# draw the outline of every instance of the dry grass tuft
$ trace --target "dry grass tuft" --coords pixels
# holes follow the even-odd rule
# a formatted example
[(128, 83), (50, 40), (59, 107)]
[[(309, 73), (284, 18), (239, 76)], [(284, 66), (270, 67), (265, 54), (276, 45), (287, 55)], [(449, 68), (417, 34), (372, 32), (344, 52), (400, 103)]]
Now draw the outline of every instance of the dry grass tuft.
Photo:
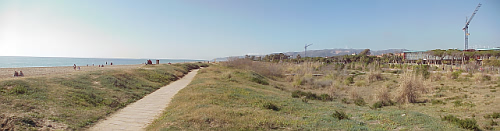
[(388, 88), (384, 87), (381, 88), (377, 90), (376, 99), (384, 104), (388, 103), (392, 103), (391, 99), (391, 95)]
[(371, 83), (378, 81), (384, 80), (383, 76), (382, 76), (381, 72), (369, 72), (368, 76), (367, 74), (368, 82)]
[(410, 103), (414, 103), (418, 102), (417, 100), (421, 95), (422, 94), (427, 92), (428, 91), (426, 87), (424, 86), (422, 78), (410, 72), (405, 72), (402, 76), (401, 74), (399, 90), (398, 88), (397, 102), (402, 103), (406, 103), (406, 102)]
[(234, 58), (228, 58), (228, 61), (224, 62), (221, 63), (221, 65), (228, 67), (236, 68), (241, 69), (248, 69), (256, 72), (257, 73), (265, 76), (272, 79), (276, 77), (280, 78), (281, 77), (283, 76), (284, 72), (282, 67), (283, 66), (276, 63), (262, 62), (254, 61), (246, 59)]

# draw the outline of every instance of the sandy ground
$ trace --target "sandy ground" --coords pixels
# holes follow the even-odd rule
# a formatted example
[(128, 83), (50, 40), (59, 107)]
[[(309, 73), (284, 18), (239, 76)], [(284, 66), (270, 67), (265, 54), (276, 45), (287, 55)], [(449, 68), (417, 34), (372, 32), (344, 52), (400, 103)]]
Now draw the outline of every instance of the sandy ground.
[[(80, 66), (80, 70), (76, 69), (75, 71), (72, 66), (58, 67), (36, 67), (14, 68), (0, 68), (0, 81), (3, 80), (26, 78), (44, 76), (49, 76), (66, 75), (70, 75), (87, 72), (90, 71), (105, 70), (124, 69), (128, 69), (139, 68), (145, 65), (142, 64), (139, 64), (135, 65), (105, 65), (104, 67), (92, 66)], [(13, 77), (15, 71), (22, 71), (24, 75), (24, 77)]]

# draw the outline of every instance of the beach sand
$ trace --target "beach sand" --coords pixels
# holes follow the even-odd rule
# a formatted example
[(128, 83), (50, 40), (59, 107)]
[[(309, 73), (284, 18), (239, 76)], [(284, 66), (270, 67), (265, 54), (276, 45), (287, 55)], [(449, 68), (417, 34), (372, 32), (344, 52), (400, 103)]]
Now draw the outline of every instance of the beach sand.
[[(142, 64), (139, 64), (135, 65), (106, 65), (103, 67), (98, 67), (97, 65), (93, 66), (89, 65), (90, 66), (80, 66), (80, 70), (76, 69), (74, 71), (73, 66), (53, 67), (33, 67), (13, 68), (0, 68), (0, 81), (5, 80), (28, 78), (34, 77), (47, 76), (62, 76), (71, 75), (88, 72), (90, 71), (107, 70), (116, 70), (140, 68), (140, 67), (145, 66)], [(24, 77), (13, 77), (15, 71), (22, 71), (24, 75)]]

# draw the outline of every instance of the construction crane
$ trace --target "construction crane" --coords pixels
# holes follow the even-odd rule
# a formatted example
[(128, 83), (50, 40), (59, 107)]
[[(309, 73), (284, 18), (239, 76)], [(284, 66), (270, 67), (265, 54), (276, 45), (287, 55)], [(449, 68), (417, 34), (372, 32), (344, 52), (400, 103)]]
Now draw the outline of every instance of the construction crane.
[(306, 54), (307, 48), (308, 47), (312, 45), (312, 44), (307, 45), (307, 43), (304, 47), (305, 49), (304, 54), (305, 52), (305, 57), (304, 58), (308, 57), (307, 56)]
[(465, 33), (465, 46), (464, 50), (467, 50), (468, 48), (468, 36), (470, 35), (468, 31), (468, 27), (472, 19), (477, 12), (479, 8), (481, 5), (481, 3), (479, 3), (475, 10), (472, 14), (470, 18), (468, 20), (466, 16), (466, 20), (465, 27), (463, 29)]

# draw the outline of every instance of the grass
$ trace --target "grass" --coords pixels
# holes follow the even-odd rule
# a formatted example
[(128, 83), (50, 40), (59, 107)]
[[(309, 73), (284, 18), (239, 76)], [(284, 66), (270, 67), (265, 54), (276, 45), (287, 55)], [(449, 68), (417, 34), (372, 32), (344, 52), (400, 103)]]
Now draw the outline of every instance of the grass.
[(447, 115), (443, 117), (442, 118), (443, 121), (448, 121), (457, 125), (461, 128), (471, 130), (479, 130), (479, 126), (478, 126), (476, 121), (477, 120), (468, 118), (462, 119), (458, 118), (455, 116), (451, 115)]
[(198, 68), (205, 64), (197, 63), (187, 63), (185, 64), (163, 65), (147, 65), (140, 69), (116, 70), (89, 72), (82, 73), (65, 77), (42, 77), (0, 81), (0, 108), (3, 114), (7, 114), (6, 118), (15, 121), (13, 126), (17, 130), (37, 130), (44, 126), (46, 122), (51, 121), (55, 123), (52, 129), (73, 130), (81, 130), (93, 124), (104, 117), (129, 104), (138, 100), (162, 86), (176, 80), (192, 69)]
[[(439, 117), (433, 117), (414, 111), (403, 110), (393, 107), (388, 107), (383, 110), (373, 110), (365, 106), (357, 106), (353, 104), (344, 104), (342, 101), (333, 99), (329, 94), (331, 101), (323, 101), (322, 98), (328, 98), (326, 93), (315, 93), (307, 91), (298, 90), (291, 84), (294, 82), (283, 82), (278, 80), (274, 80), (264, 75), (264, 80), (268, 81), (269, 85), (257, 83), (248, 78), (256, 72), (245, 69), (238, 69), (234, 67), (216, 66), (212, 66), (201, 71), (187, 87), (178, 92), (159, 119), (149, 126), (146, 130), (271, 130), (275, 129), (290, 130), (392, 130), (396, 129), (403, 130), (411, 130), (417, 128), (423, 130), (461, 130), (450, 123), (441, 121)], [(229, 74), (234, 81), (229, 81), (216, 74)], [(287, 89), (278, 89), (273, 85), (284, 85), (280, 87)], [(310, 98), (308, 102), (303, 102), (303, 98)], [(407, 114), (402, 117), (401, 114)]]

